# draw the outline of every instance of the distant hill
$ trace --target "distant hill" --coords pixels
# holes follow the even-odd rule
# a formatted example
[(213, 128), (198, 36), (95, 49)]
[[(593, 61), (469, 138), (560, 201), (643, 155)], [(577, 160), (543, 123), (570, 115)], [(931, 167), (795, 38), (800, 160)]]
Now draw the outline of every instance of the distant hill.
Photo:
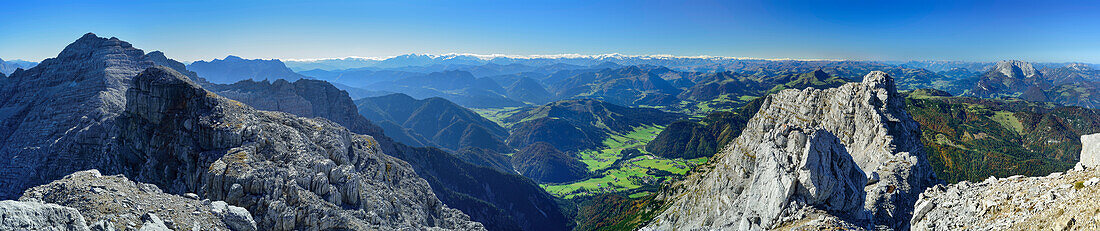
[(588, 176), (586, 165), (575, 158), (555, 148), (550, 144), (543, 142), (537, 142), (522, 149), (512, 157), (512, 164), (517, 171), (525, 176), (540, 182), (554, 183), (567, 182), (583, 179)]
[(767, 94), (776, 93), (776, 92), (787, 89), (797, 89), (799, 90), (811, 87), (818, 89), (834, 88), (842, 85), (847, 82), (847, 80), (837, 77), (832, 76), (820, 69), (811, 72), (798, 74), (788, 74), (772, 77), (773, 81), (780, 84), (773, 87), (765, 93)]
[(764, 86), (757, 80), (751, 76), (726, 71), (709, 74), (695, 75), (691, 77), (682, 77), (677, 79), (678, 84), (689, 88), (678, 96), (682, 99), (705, 101), (715, 99), (725, 94), (744, 95), (759, 95)]
[(700, 157), (708, 157), (714, 155), (740, 134), (748, 120), (757, 112), (764, 98), (758, 98), (737, 110), (730, 112), (716, 112), (708, 115), (699, 122), (689, 121), (678, 121), (669, 125), (652, 141), (646, 145), (646, 151), (660, 157), (692, 159)]
[(599, 147), (608, 134), (624, 134), (630, 131), (635, 127), (645, 125), (665, 125), (682, 117), (682, 115), (649, 108), (630, 108), (592, 99), (579, 99), (553, 102), (542, 106), (523, 109), (510, 116), (503, 119), (504, 123), (510, 125), (511, 133), (507, 141), (510, 146), (520, 148), (539, 142), (546, 142), (564, 152), (572, 152)]
[[(476, 113), (444, 99), (440, 98), (430, 98), (419, 100), (404, 94), (393, 94), (385, 96), (372, 97), (356, 100), (359, 113), (368, 119), (380, 123), (392, 123), (425, 139), (427, 145), (432, 145), (451, 150), (460, 150), (470, 147), (486, 149), (499, 153), (510, 153), (514, 151), (502, 142), (508, 135), (508, 131), (491, 121), (482, 117)], [(392, 134), (391, 130), (387, 130), (387, 136)]]
[(983, 99), (967, 97), (950, 97), (936, 91), (915, 91), (907, 96), (907, 110), (921, 126), (922, 140), (929, 155), (930, 161), (938, 177), (952, 183), (964, 180), (978, 182), (990, 176), (1005, 177), (1013, 175), (1041, 176), (1071, 168), (1076, 163), (1081, 144), (1079, 136), (1100, 132), (1100, 112), (1091, 109), (1046, 103), (1029, 102), (1017, 99)]
[(12, 60), (6, 61), (0, 58), (0, 74), (9, 75), (13, 73), (17, 69), (22, 69), (26, 70), (31, 68), (37, 65), (37, 62), (32, 62), (20, 60)]
[(503, 172), (512, 173), (516, 173), (516, 171), (513, 167), (511, 161), (512, 161), (512, 157), (489, 150), (481, 148), (472, 147), (468, 147), (454, 152), (455, 156), (472, 164), (493, 168)]
[(216, 59), (212, 61), (197, 61), (187, 66), (187, 69), (195, 72), (201, 77), (210, 82), (224, 84), (234, 83), (241, 80), (270, 80), (283, 79), (292, 81), (309, 77), (304, 76), (294, 72), (277, 59), (272, 60), (252, 59), (244, 59), (240, 57), (230, 55), (223, 59)]
[(1053, 85), (1059, 85), (1079, 83), (1100, 81), (1100, 70), (1095, 69), (1089, 65), (1077, 63), (1076, 63), (1054, 68), (1043, 68), (1039, 70), (1049, 79), (1050, 79)]
[(677, 102), (676, 96), (682, 91), (674, 86), (656, 74), (635, 66), (616, 69), (607, 68), (600, 71), (582, 73), (575, 75), (556, 83), (551, 86), (557, 97), (562, 99), (577, 98), (593, 98), (616, 104), (629, 106), (646, 105), (670, 105)]
[(410, 76), (395, 80), (371, 84), (366, 88), (402, 93), (418, 98), (441, 97), (458, 104), (468, 107), (486, 108), (499, 107), (524, 106), (524, 103), (507, 98), (504, 88), (490, 78), (477, 78), (468, 72), (462, 71), (447, 71), (443, 72), (435, 72), (425, 75)]
[(315, 69), (297, 72), (303, 75), (313, 77), (320, 80), (324, 80), (336, 84), (342, 84), (354, 87), (362, 88), (374, 83), (392, 81), (408, 77), (426, 75), (424, 73), (390, 70), (377, 70), (362, 68), (363, 69), (327, 70)]
[(534, 104), (544, 104), (549, 102), (554, 99), (554, 95), (546, 90), (544, 86), (533, 79), (525, 77), (522, 77), (507, 86), (506, 91), (506, 95), (511, 99)]

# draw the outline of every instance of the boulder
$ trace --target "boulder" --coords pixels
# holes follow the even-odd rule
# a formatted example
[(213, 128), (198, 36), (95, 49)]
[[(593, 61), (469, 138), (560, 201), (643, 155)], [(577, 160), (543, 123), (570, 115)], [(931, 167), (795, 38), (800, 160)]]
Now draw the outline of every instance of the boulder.
[(89, 230), (82, 215), (76, 209), (53, 204), (33, 202), (4, 200), (6, 201), (0, 201), (0, 230), (32, 230), (55, 231), (78, 230)]
[(1100, 133), (1095, 134), (1085, 135), (1080, 137), (1082, 145), (1078, 166), (1086, 168), (1095, 168), (1100, 165)]

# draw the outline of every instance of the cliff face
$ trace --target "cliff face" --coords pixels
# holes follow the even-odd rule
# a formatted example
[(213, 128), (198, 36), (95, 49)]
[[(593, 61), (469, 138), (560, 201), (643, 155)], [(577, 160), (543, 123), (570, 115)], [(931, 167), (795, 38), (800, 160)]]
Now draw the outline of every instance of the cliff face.
[(307, 118), (320, 117), (337, 123), (356, 133), (369, 135), (382, 134), (380, 128), (358, 114), (356, 106), (347, 93), (324, 81), (303, 79), (292, 82), (280, 79), (273, 82), (246, 80), (231, 84), (207, 84), (203, 87), (221, 96), (241, 102), (259, 110), (280, 111)]
[(973, 183), (965, 181), (956, 184), (935, 186), (922, 193), (911, 221), (911, 230), (957, 230), (961, 229), (986, 230), (1100, 230), (1100, 170), (1096, 161), (1100, 156), (1100, 134), (1081, 136), (1083, 145), (1080, 164), (1073, 169), (1065, 172), (1056, 172), (1044, 177), (1025, 177), (1019, 175), (1001, 179), (991, 177), (981, 182)]
[[(920, 192), (937, 181), (929, 166), (920, 141), (918, 126), (904, 109), (904, 99), (898, 95), (893, 79), (883, 72), (873, 72), (864, 77), (863, 83), (852, 83), (830, 89), (785, 90), (767, 98), (741, 134), (711, 161), (709, 170), (691, 176), (674, 186), (670, 193), (661, 195), (672, 205), (653, 220), (648, 228), (660, 230), (682, 227), (744, 228), (748, 229), (775, 228), (786, 222), (813, 217), (821, 211), (855, 224), (872, 224), (879, 227), (892, 228), (907, 227), (913, 204)], [(852, 200), (857, 200), (858, 207), (851, 207)]]
[[(1007, 95), (1012, 96), (1021, 94), (1031, 89), (1041, 90), (1047, 90), (1051, 87), (1051, 83), (1038, 71), (1029, 63), (1015, 60), (1014, 60), (998, 62), (993, 69), (982, 75), (980, 79), (972, 89), (967, 94), (971, 96), (990, 98)], [(1024, 97), (1029, 97), (1025, 94)]]
[(128, 100), (125, 113), (119, 120), (120, 133), (117, 159), (125, 166), (131, 166), (124, 172), (140, 181), (161, 185), (171, 192), (197, 192), (206, 197), (245, 207), (258, 217), (258, 224), (265, 229), (291, 229), (308, 227), (319, 229), (394, 229), (435, 227), (449, 229), (480, 229), (481, 225), (471, 221), (459, 211), (448, 208), (436, 199), (425, 181), (419, 178), (407, 163), (383, 154), (374, 138), (355, 134), (331, 121), (300, 118), (284, 113), (259, 111), (208, 92), (173, 70), (155, 66), (134, 77), (135, 87), (126, 92)]
[(156, 65), (143, 51), (115, 38), (107, 39), (88, 34), (67, 47), (57, 58), (49, 59), (36, 67), (0, 81), (0, 178), (0, 197), (15, 198), (25, 189), (52, 181), (79, 170), (98, 169), (108, 174), (123, 174), (139, 182), (155, 184), (167, 192), (177, 194), (192, 192), (206, 198), (224, 201), (249, 209), (261, 230), (281, 230), (301, 228), (368, 229), (482, 229), (480, 223), (472, 222), (461, 212), (444, 206), (406, 162), (383, 154), (374, 138), (355, 134), (329, 121), (300, 118), (289, 114), (259, 111), (207, 91), (170, 68)]
[(0, 79), (0, 198), (13, 199), (19, 196), (25, 189), (52, 181), (76, 171), (109, 164), (111, 159), (107, 157), (111, 150), (107, 144), (112, 143), (113, 121), (126, 108), (125, 93), (131, 86), (131, 78), (143, 70), (154, 65), (144, 52), (117, 38), (102, 38), (89, 33), (68, 46), (55, 58), (47, 59), (34, 68), (16, 73), (8, 78)]

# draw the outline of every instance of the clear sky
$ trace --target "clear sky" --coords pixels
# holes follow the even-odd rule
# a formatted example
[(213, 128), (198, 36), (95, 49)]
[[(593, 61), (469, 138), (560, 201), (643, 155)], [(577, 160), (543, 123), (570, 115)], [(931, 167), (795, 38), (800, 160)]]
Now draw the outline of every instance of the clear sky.
[(820, 58), (873, 60), (944, 60), (989, 61), (1012, 59), (1047, 62), (1074, 61), (1100, 63), (1100, 3), (1084, 1), (779, 1), (426, 1), (411, 0), (383, 1), (91, 1), (87, 2), (0, 0), (0, 58), (35, 61), (54, 56), (67, 44), (89, 31), (105, 37), (118, 37), (148, 51), (159, 50), (178, 60), (207, 60), (232, 54), (248, 58), (300, 59), (356, 56), (379, 57), (413, 53), (462, 53), (522, 55), (539, 54), (645, 54), (704, 55), (765, 58)]

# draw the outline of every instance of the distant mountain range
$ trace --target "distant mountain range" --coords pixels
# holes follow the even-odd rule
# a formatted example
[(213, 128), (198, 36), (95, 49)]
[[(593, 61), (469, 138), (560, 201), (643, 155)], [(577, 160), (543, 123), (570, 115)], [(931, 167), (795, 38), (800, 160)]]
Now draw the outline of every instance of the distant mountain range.
[(37, 62), (33, 62), (21, 60), (10, 60), (6, 61), (0, 58), (0, 74), (9, 75), (13, 73), (17, 69), (25, 69), (23, 70), (29, 69), (37, 65)]
[(396, 137), (400, 140), (406, 140), (411, 144), (418, 144), (422, 146), (435, 146), (451, 150), (460, 150), (468, 148), (479, 148), (501, 153), (513, 153), (513, 149), (504, 144), (503, 140), (507, 138), (509, 132), (497, 124), (482, 117), (476, 113), (444, 99), (440, 98), (430, 98), (419, 100), (404, 94), (394, 94), (384, 96), (364, 98), (355, 101), (361, 115), (385, 127), (387, 136)]
[(286, 67), (281, 61), (277, 60), (245, 59), (235, 56), (230, 55), (223, 59), (216, 59), (212, 61), (197, 61), (187, 65), (187, 69), (195, 72), (201, 77), (212, 83), (218, 83), (225, 84), (234, 83), (241, 80), (270, 80), (283, 79), (292, 81), (309, 77), (297, 73)]
[(603, 140), (611, 134), (624, 134), (639, 126), (646, 125), (663, 125), (682, 118), (683, 115), (665, 112), (656, 109), (646, 108), (631, 108), (597, 100), (586, 99), (559, 101), (536, 107), (525, 108), (502, 120), (506, 124), (510, 125), (511, 133), (507, 140), (508, 145), (517, 148), (523, 148), (534, 143), (545, 142), (564, 152), (573, 152), (600, 147)]

